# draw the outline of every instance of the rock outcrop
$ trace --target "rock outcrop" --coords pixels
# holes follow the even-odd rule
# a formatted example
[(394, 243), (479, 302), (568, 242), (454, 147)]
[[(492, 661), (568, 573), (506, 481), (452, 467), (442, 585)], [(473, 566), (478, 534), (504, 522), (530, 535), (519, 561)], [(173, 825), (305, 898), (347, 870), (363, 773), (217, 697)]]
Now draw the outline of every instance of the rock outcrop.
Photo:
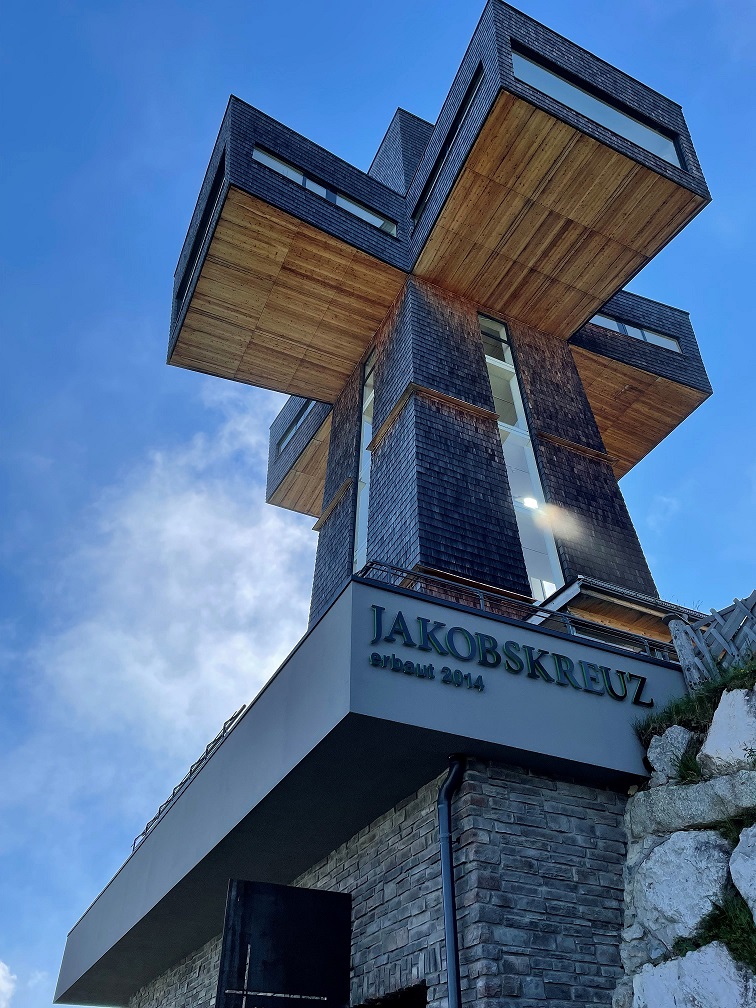
[(748, 905), (752, 915), (756, 920), (756, 825), (743, 830), (740, 835), (739, 841), (730, 859), (729, 867), (734, 884)]
[[(724, 693), (697, 759), (708, 779), (689, 784), (678, 783), (679, 762), (689, 749), (692, 756), (702, 737), (676, 725), (651, 742), (647, 758), (653, 770), (649, 788), (629, 798), (625, 819), (628, 844), (625, 872), (625, 919), (620, 953), (626, 976), (618, 984), (613, 1001), (614, 1008), (743, 1008), (756, 1006), (756, 974), (733, 958), (711, 929), (712, 911), (732, 899), (736, 887), (756, 918), (756, 825), (741, 830), (734, 851), (717, 827), (731, 837), (739, 821), (756, 813), (756, 690), (734, 690)], [(708, 943), (682, 956), (679, 940), (688, 941), (688, 949), (707, 940), (701, 935), (711, 935)]]
[(636, 922), (653, 943), (661, 945), (665, 954), (671, 954), (676, 939), (692, 937), (704, 919), (723, 898), (727, 881), (730, 847), (717, 832), (701, 830), (675, 833), (654, 848), (640, 864), (630, 884), (630, 892), (626, 894), (626, 902), (631, 901)]
[(647, 965), (634, 977), (632, 1008), (752, 1008), (756, 1002), (756, 978), (751, 972), (734, 961), (723, 944), (715, 942), (685, 956), (656, 966)]
[(670, 727), (663, 735), (654, 737), (649, 745), (647, 757), (654, 771), (651, 780), (653, 787), (677, 780), (680, 761), (690, 745), (694, 737), (692, 733), (683, 727), (675, 725)]
[(753, 769), (756, 765), (756, 691), (736, 689), (724, 693), (718, 706), (703, 745), (698, 755), (698, 762), (704, 772), (709, 776), (716, 774), (726, 774), (743, 769)]

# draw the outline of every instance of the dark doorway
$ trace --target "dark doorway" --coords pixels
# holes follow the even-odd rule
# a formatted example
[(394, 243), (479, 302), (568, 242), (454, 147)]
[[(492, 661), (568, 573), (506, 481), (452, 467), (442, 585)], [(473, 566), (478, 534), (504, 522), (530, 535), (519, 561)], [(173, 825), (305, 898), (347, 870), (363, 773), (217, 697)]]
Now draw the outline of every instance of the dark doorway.
[(427, 1002), (427, 983), (423, 982), (386, 995), (382, 997), (368, 1000), (355, 1008), (426, 1008)]
[(229, 883), (216, 1004), (217, 1008), (330, 1008), (349, 1008), (351, 936), (351, 896), (341, 893), (247, 881), (233, 880)]

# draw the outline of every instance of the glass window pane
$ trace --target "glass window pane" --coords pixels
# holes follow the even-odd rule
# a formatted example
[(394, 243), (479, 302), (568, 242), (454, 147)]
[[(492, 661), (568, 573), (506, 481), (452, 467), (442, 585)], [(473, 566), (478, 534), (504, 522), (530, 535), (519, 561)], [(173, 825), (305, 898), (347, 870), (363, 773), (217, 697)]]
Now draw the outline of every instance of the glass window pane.
[[(487, 357), (487, 366), (496, 410), (500, 421), (499, 430), (507, 472), (531, 593), (536, 600), (541, 601), (564, 582), (548, 517), (532, 444), (529, 434), (516, 372), (513, 364), (505, 361), (510, 348), (495, 337), (506, 334), (506, 329), (492, 320), (480, 317), (481, 333)], [(504, 424), (516, 430), (507, 429)]]
[(396, 233), (396, 227), (394, 223), (370, 210), (357, 202), (339, 193), (336, 193), (336, 204), (356, 216), (364, 220), (379, 229), (395, 235)]
[(336, 204), (346, 209), (351, 213), (370, 223), (379, 228), (384, 223), (384, 219), (371, 211), (345, 196), (337, 193), (336, 198)]
[(625, 322), (625, 329), (628, 335), (634, 338), (639, 339), (645, 341), (646, 337), (643, 329), (629, 324)]
[(323, 198), (327, 198), (327, 189), (323, 186), (311, 179), (307, 177), (305, 179), (305, 187), (323, 197)]
[(301, 185), (305, 184), (302, 172), (296, 169), (287, 163), (269, 154), (265, 151), (258, 148), (253, 149), (253, 159), (256, 160), (272, 169), (281, 175), (289, 178)]
[(371, 354), (365, 364), (362, 397), (362, 416), (360, 446), (360, 452), (355, 523), (355, 543), (353, 569), (358, 572), (367, 563), (367, 548), (371, 454), (368, 447), (372, 438), (372, 428), (374, 393), (374, 354)]
[(540, 488), (537, 484), (537, 473), (535, 473), (535, 463), (529, 438), (525, 438), (510, 431), (500, 429), (500, 433), (510, 486), (511, 493), (514, 501), (521, 504), (525, 499), (532, 499), (542, 504)]
[(518, 411), (513, 385), (516, 381), (515, 375), (508, 369), (493, 365), (488, 368), (494, 401), (494, 408), (501, 422), (516, 427), (521, 421)]
[[(516, 509), (517, 522), (523, 549), (527, 549), (541, 554), (547, 559), (548, 551), (543, 529), (536, 524), (535, 519), (537, 511), (528, 509)], [(552, 573), (548, 569), (547, 573)]]
[(597, 314), (590, 321), (595, 324), (621, 333), (620, 323), (616, 320), (603, 315)]
[(383, 232), (396, 236), (397, 232), (396, 223), (372, 211), (353, 200), (341, 194), (336, 193), (303, 174), (299, 169), (259, 148), (254, 148), (252, 155), (253, 159), (269, 167), (279, 174), (296, 182), (300, 185), (324, 198), (329, 199), (352, 214), (366, 221)]
[(565, 105), (673, 164), (680, 166), (680, 160), (673, 140), (570, 82), (556, 73), (513, 51), (513, 67), (515, 76)]
[(681, 348), (679, 342), (674, 338), (648, 330), (644, 330), (648, 342), (660, 346), (681, 354)]
[(511, 350), (508, 344), (482, 330), (482, 338), (485, 355), (513, 366), (513, 359)]
[(277, 453), (281, 453), (291, 440), (299, 429), (310, 412), (314, 408), (315, 400), (308, 400), (300, 409), (300, 411), (285, 432), (279, 441), (277, 447)]

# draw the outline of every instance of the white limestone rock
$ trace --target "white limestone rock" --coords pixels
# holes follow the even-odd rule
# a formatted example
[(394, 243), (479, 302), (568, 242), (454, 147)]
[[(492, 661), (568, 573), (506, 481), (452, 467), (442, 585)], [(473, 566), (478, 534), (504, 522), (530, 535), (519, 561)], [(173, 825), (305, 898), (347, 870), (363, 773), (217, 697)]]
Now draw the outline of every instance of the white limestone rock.
[(639, 839), (649, 835), (660, 835), (718, 822), (756, 808), (756, 770), (743, 770), (696, 784), (684, 785), (666, 785), (640, 792), (628, 800), (625, 823), (628, 836), (632, 839)]
[(717, 774), (728, 774), (741, 769), (754, 769), (756, 762), (756, 690), (738, 689), (723, 693), (703, 745), (698, 755), (698, 762), (704, 772), (709, 776)]
[(672, 951), (675, 940), (693, 935), (703, 919), (723, 897), (727, 878), (730, 847), (720, 835), (713, 831), (676, 832), (663, 843), (655, 847), (639, 867), (632, 881), (632, 900), (637, 922), (650, 938), (650, 960), (656, 961)]
[(632, 1008), (633, 1002), (633, 988), (632, 979), (628, 977), (624, 977), (619, 980), (612, 997), (612, 1008)]
[(647, 965), (633, 979), (634, 994), (632, 1008), (752, 1008), (756, 1001), (756, 978), (746, 967), (734, 962), (723, 944), (716, 942), (690, 953), (682, 958), (655, 966)]
[(683, 727), (675, 725), (666, 730), (663, 735), (654, 737), (649, 746), (647, 755), (654, 772), (651, 779), (651, 786), (662, 785), (677, 779), (679, 763), (693, 737), (692, 733)]
[(730, 859), (730, 872), (734, 883), (748, 905), (752, 915), (756, 921), (756, 824), (742, 831), (737, 845)]

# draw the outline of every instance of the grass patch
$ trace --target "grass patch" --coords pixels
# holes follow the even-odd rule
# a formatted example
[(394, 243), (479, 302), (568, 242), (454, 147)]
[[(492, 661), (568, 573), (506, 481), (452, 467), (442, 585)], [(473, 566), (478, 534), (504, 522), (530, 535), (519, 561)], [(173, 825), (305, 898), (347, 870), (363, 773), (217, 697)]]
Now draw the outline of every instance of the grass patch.
[(697, 753), (701, 745), (701, 741), (692, 740), (692, 744), (688, 746), (679, 759), (674, 762), (677, 782), (682, 784), (695, 783), (704, 779), (704, 774), (697, 760)]
[(752, 826), (756, 825), (756, 809), (754, 809), (716, 824), (709, 828), (717, 830), (726, 841), (734, 848), (737, 844), (739, 840), (740, 834), (743, 830)]
[(723, 693), (733, 689), (754, 689), (756, 685), (756, 660), (752, 660), (742, 667), (723, 673), (719, 679), (705, 683), (694, 692), (674, 701), (662, 709), (649, 715), (634, 726), (642, 745), (647, 749), (653, 737), (661, 735), (671, 726), (679, 725), (697, 733), (705, 733), (708, 729)]
[(675, 943), (673, 951), (680, 956), (716, 941), (723, 942), (734, 959), (756, 972), (756, 925), (746, 902), (733, 885), (726, 893), (721, 906), (715, 906), (704, 919), (695, 935), (689, 939), (680, 939)]

